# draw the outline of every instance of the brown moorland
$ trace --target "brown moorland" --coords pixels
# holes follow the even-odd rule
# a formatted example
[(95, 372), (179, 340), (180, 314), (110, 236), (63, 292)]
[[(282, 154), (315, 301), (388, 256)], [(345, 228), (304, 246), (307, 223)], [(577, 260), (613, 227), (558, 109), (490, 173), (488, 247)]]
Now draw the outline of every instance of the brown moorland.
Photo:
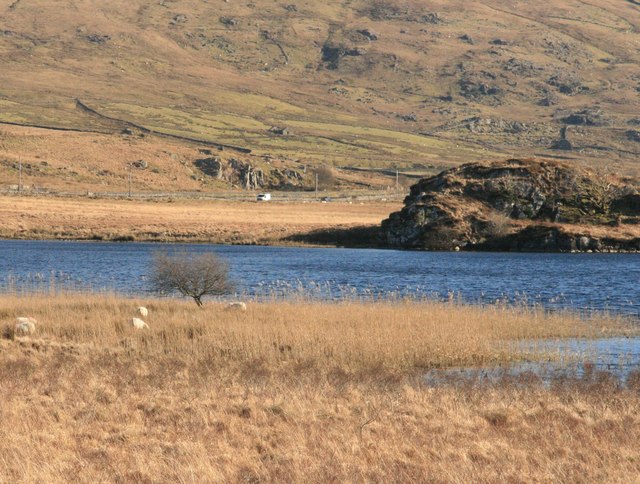
[[(185, 192), (193, 197), (203, 193), (225, 193), (244, 187), (241, 182), (242, 167), (249, 166), (265, 174), (264, 186), (255, 188), (279, 188), (287, 190), (311, 190), (315, 188), (314, 169), (307, 156), (299, 155), (295, 158), (263, 156), (238, 153), (231, 150), (222, 151), (207, 145), (152, 136), (140, 136), (104, 133), (74, 132), (7, 125), (0, 123), (0, 191), (16, 191), (21, 181), (23, 191), (34, 193), (114, 193), (127, 194), (130, 188), (133, 193), (168, 193)], [(328, 183), (319, 183), (321, 190), (347, 190), (355, 194), (375, 191), (379, 197), (388, 196), (389, 187), (395, 186), (395, 173), (382, 170), (353, 170), (332, 168), (333, 175)], [(217, 159), (227, 170), (214, 177), (205, 163)], [(398, 179), (405, 186), (425, 170), (406, 171)], [(282, 179), (268, 174), (278, 171), (295, 172), (300, 179)]]
[(0, 196), (0, 237), (16, 239), (78, 239), (101, 240), (174, 241), (207, 242), (237, 244), (303, 244), (303, 239), (293, 243), (294, 236), (303, 236), (311, 232), (376, 226), (393, 211), (400, 208), (399, 202), (333, 202), (329, 203), (271, 202), (267, 203), (208, 200), (145, 201), (68, 198)]
[[(575, 316), (499, 306), (480, 308), (424, 302), (344, 303), (332, 304), (303, 301), (249, 304), (247, 312), (225, 312), (222, 304), (210, 303), (201, 311), (193, 303), (176, 300), (139, 301), (108, 296), (72, 295), (18, 297), (5, 295), (0, 298), (1, 319), (8, 328), (16, 315), (31, 314), (40, 322), (34, 338), (14, 338), (6, 329), (0, 343), (0, 456), (0, 476), (12, 482), (118, 481), (122, 482), (371, 481), (399, 482), (432, 480), (454, 482), (510, 480), (523, 481), (633, 481), (640, 470), (636, 444), (640, 434), (640, 403), (636, 378), (624, 387), (606, 375), (594, 374), (576, 380), (556, 381), (549, 389), (533, 377), (493, 385), (479, 381), (431, 387), (420, 377), (428, 368), (508, 362), (522, 357), (516, 346), (519, 341), (572, 336), (637, 335), (637, 325), (603, 316), (587, 322)], [(127, 321), (140, 302), (150, 308), (149, 331), (133, 332)]]
[[(1, 0), (0, 15), (0, 121), (82, 130), (101, 147), (108, 135), (118, 140), (130, 122), (166, 135), (183, 136), (249, 148), (255, 164), (266, 154), (279, 161), (366, 167), (396, 167), (430, 173), (459, 163), (513, 155), (559, 157), (624, 173), (637, 172), (640, 63), (640, 11), (636, 2), (564, 0), (513, 3), (505, 0), (433, 1), (402, 0), (298, 3), (258, 0), (248, 3), (186, 0), (179, 2), (23, 1)], [(101, 186), (109, 177), (85, 170), (105, 159), (85, 141), (87, 162), (56, 155), (52, 162), (69, 165), (68, 172), (78, 172), (75, 182)], [(173, 168), (175, 161), (153, 149), (148, 161), (161, 172), (150, 175), (155, 185), (169, 185), (178, 171), (180, 187), (193, 185), (195, 180)], [(97, 169), (116, 173), (137, 157), (140, 146), (114, 150), (112, 160)], [(24, 153), (24, 147), (10, 142), (0, 149), (0, 157), (12, 165), (22, 153), (32, 165), (49, 160)], [(192, 166), (198, 155), (194, 150), (184, 156), (181, 142), (174, 142), (176, 157), (183, 159), (200, 184), (211, 182)], [(15, 180), (15, 172), (0, 165), (1, 180)], [(69, 181), (75, 175), (54, 172), (46, 176)], [(79, 109), (77, 98), (96, 112)], [(132, 143), (146, 132), (134, 129)], [(286, 129), (286, 135), (278, 135), (271, 127)]]

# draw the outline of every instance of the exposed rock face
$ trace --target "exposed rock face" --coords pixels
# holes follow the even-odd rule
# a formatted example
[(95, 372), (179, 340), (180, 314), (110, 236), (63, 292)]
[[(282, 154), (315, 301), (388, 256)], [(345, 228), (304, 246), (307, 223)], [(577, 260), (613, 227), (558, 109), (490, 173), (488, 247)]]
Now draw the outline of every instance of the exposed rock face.
[(565, 123), (570, 125), (587, 126), (607, 126), (610, 122), (599, 109), (585, 109), (578, 112), (573, 113), (561, 119)]
[(364, 55), (365, 51), (363, 49), (356, 47), (346, 47), (342, 45), (335, 46), (327, 44), (325, 44), (322, 49), (322, 61), (326, 64), (328, 69), (333, 70), (338, 69), (341, 59), (348, 56), (358, 57), (359, 56)]
[[(383, 243), (388, 246), (414, 249), (450, 250), (456, 247), (471, 249), (544, 251), (599, 250), (640, 250), (640, 197), (635, 187), (617, 183), (612, 177), (604, 175), (596, 176), (561, 163), (533, 160), (510, 160), (500, 162), (467, 164), (421, 181), (413, 186), (402, 210), (393, 214), (381, 224)], [(622, 225), (629, 228), (625, 231), (616, 230)]]
[(295, 170), (291, 169), (275, 169), (271, 171), (271, 179), (270, 184), (272, 188), (289, 189), (297, 188), (304, 185), (304, 176)]
[[(261, 167), (253, 165), (251, 162), (234, 158), (224, 160), (219, 157), (208, 156), (194, 160), (194, 166), (199, 170), (200, 174), (194, 175), (195, 179), (205, 180), (201, 175), (230, 183), (236, 186), (247, 190), (274, 189), (290, 189), (304, 187), (307, 181), (304, 174), (290, 168), (276, 168), (271, 166), (271, 158), (266, 159), (267, 163)], [(211, 155), (212, 150), (200, 150), (200, 154)]]
[[(222, 177), (222, 164), (220, 158), (214, 157), (209, 157), (196, 160), (195, 164), (203, 173), (207, 175), (218, 179)], [(210, 154), (211, 152), (209, 150), (205, 150)]]
[(234, 159), (230, 160), (230, 164), (233, 168), (239, 180), (241, 187), (249, 190), (262, 188), (264, 185), (264, 175), (262, 170), (254, 168), (251, 164), (242, 162), (238, 160)]
[(570, 96), (576, 95), (588, 89), (587, 87), (583, 86), (581, 80), (574, 75), (566, 74), (558, 74), (549, 78), (547, 82), (550, 85), (557, 88), (560, 93)]
[(481, 76), (475, 75), (465, 75), (459, 82), (461, 94), (467, 99), (482, 102), (498, 102), (500, 97), (503, 93), (503, 90), (497, 85), (493, 83), (495, 82), (490, 76), (486, 79)]

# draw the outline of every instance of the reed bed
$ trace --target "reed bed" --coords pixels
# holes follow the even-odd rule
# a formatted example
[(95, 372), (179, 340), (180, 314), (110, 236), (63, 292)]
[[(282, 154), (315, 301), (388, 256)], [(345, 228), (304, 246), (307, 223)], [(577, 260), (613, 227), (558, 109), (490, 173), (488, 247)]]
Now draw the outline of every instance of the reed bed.
[[(40, 321), (37, 337), (43, 344), (81, 344), (104, 350), (120, 350), (152, 356), (170, 356), (191, 359), (205, 359), (226, 364), (251, 361), (262, 361), (275, 367), (286, 363), (306, 361), (321, 367), (336, 365), (348, 369), (379, 367), (404, 370), (506, 363), (525, 356), (520, 342), (541, 339), (577, 337), (589, 338), (620, 334), (634, 334), (638, 328), (625, 319), (608, 316), (587, 320), (568, 313), (548, 313), (539, 308), (515, 307), (500, 304), (481, 308), (455, 302), (447, 303), (408, 300), (365, 302), (350, 300), (330, 303), (304, 299), (250, 303), (247, 312), (225, 311), (223, 303), (210, 303), (200, 310), (192, 302), (174, 299), (136, 300), (109, 296), (77, 295), (37, 296), (26, 297), (6, 296), (0, 298), (0, 318), (11, 322), (15, 316), (29, 314)], [(137, 304), (143, 304), (150, 309), (150, 331), (134, 332), (129, 328), (129, 321)]]
[[(640, 377), (633, 375), (625, 386), (603, 374), (548, 387), (535, 381), (469, 382), (435, 387), (424, 384), (424, 369), (514, 361), (524, 357), (517, 343), (536, 339), (638, 334), (633, 322), (608, 316), (586, 320), (573, 315), (500, 305), (478, 308), (453, 302), (327, 302), (301, 301), (249, 303), (247, 312), (225, 311), (222, 303), (208, 303), (202, 311), (191, 302), (171, 299), (137, 300), (105, 295), (0, 296), (0, 322), (6, 329), (17, 315), (31, 315), (39, 320), (38, 333), (31, 338), (15, 338), (5, 329), (0, 344), (0, 482), (390, 482), (599, 481), (632, 482), (640, 474), (640, 457), (636, 450), (640, 432)], [(139, 303), (149, 308), (149, 331), (135, 332), (126, 324)]]

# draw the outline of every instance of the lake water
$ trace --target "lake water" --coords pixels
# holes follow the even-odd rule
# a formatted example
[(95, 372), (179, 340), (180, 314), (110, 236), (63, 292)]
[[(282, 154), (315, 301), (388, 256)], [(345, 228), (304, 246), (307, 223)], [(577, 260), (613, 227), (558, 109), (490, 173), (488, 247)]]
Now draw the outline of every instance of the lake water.
[(227, 261), (240, 292), (250, 295), (284, 295), (301, 290), (321, 298), (423, 296), (445, 299), (453, 297), (473, 303), (518, 302), (541, 305), (551, 309), (608, 310), (640, 317), (640, 256), (633, 254), (534, 254), (512, 253), (447, 253), (357, 249), (328, 249), (172, 244), (38, 241), (0, 241), (0, 291), (18, 291), (46, 290), (52, 287), (74, 290), (114, 291), (119, 293), (136, 295), (148, 293), (151, 289), (148, 280), (153, 254), (161, 250), (183, 250), (196, 253), (212, 251)]

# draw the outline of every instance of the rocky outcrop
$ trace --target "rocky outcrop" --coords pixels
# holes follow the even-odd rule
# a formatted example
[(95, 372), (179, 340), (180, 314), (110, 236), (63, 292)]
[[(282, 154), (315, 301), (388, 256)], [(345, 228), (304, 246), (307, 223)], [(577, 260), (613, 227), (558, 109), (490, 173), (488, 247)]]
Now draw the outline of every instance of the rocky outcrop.
[(382, 223), (381, 236), (385, 246), (415, 249), (450, 250), (457, 248), (472, 250), (576, 251), (640, 250), (640, 197), (636, 186), (623, 183), (608, 175), (595, 175), (559, 162), (514, 159), (500, 162), (467, 164), (421, 181), (413, 186), (402, 210), (393, 214)]
[[(200, 179), (207, 177), (227, 182), (237, 187), (248, 190), (273, 189), (292, 189), (306, 186), (305, 175), (291, 168), (278, 168), (271, 166), (271, 159), (257, 167), (249, 161), (233, 158), (226, 160), (212, 155), (194, 160), (194, 165), (199, 171), (201, 175), (193, 175)], [(200, 150), (200, 154), (211, 155), (212, 150)]]
[(577, 112), (572, 113), (561, 119), (561, 121), (568, 125), (587, 126), (594, 126), (598, 127), (610, 125), (610, 120), (606, 117), (600, 109), (594, 109), (588, 108)]
[(244, 189), (250, 190), (265, 187), (263, 170), (254, 168), (251, 164), (243, 162), (238, 160), (232, 159), (230, 163), (238, 179), (240, 186)]
[[(217, 157), (207, 157), (195, 161), (195, 166), (201, 170), (205, 174), (212, 177), (217, 179), (222, 178), (222, 169), (223, 169), (221, 160)], [(210, 150), (207, 150), (209, 153), (210, 155)]]
[(325, 44), (322, 48), (321, 55), (322, 53), (322, 61), (324, 62), (328, 69), (333, 70), (338, 69), (341, 60), (345, 57), (357, 57), (365, 54), (365, 50), (358, 47), (349, 47), (342, 45), (335, 45)]

